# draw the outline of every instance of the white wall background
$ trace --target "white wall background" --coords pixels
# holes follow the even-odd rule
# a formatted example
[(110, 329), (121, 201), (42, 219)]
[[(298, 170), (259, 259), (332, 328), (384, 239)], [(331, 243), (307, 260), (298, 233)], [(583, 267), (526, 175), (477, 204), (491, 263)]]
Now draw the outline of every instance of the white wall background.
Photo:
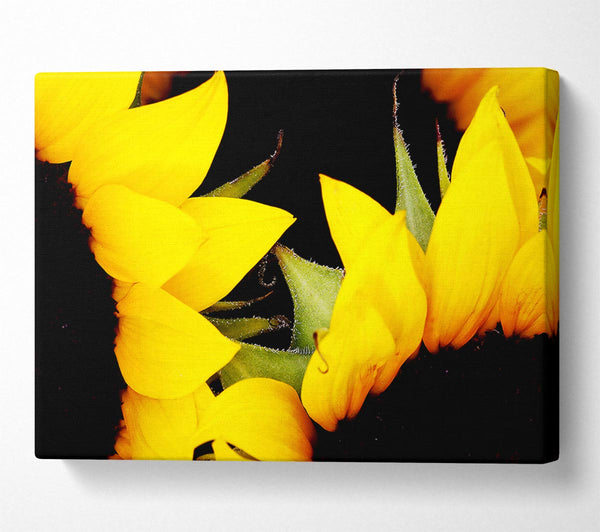
[[(63, 0), (26, 2), (6, 0), (0, 10), (1, 109), (0, 175), (2, 179), (0, 210), (2, 217), (0, 411), (0, 530), (304, 530), (319, 529), (376, 530), (597, 530), (600, 480), (599, 338), (598, 209), (600, 190), (600, 126), (598, 38), (600, 9), (595, 1), (454, 0), (450, 2), (388, 0), (243, 2), (238, 0), (224, 2), (183, 0), (170, 2), (106, 0), (95, 4)], [(133, 463), (35, 460), (33, 453), (33, 78), (37, 71), (226, 69), (390, 68), (437, 66), (548, 66), (561, 73), (562, 206), (561, 369), (561, 459), (547, 465), (323, 464)]]

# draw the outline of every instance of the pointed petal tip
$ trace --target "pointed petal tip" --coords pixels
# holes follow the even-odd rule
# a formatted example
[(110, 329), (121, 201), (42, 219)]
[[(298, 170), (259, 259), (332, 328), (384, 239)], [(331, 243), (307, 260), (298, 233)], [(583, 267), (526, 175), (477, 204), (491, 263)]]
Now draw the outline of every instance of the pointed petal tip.
[(225, 74), (223, 70), (216, 70), (211, 79), (215, 79), (213, 80), (218, 81), (222, 82), (227, 80), (226, 79)]
[(324, 174), (319, 174), (319, 180), (321, 188), (322, 193), (323, 201), (326, 202), (328, 198), (333, 199), (344, 192), (343, 188), (345, 184), (349, 187), (352, 187), (346, 183), (342, 181), (328, 176)]
[(203, 83), (197, 88), (204, 88), (204, 90), (212, 88), (217, 92), (223, 92), (223, 96), (228, 99), (228, 86), (226, 77), (224, 71), (219, 70), (214, 72), (213, 76)]
[(422, 340), (427, 350), (432, 354), (437, 354), (440, 349), (440, 345), (438, 336), (432, 329), (432, 325), (427, 320), (425, 327)]
[(486, 94), (486, 96), (490, 95), (494, 95), (492, 96), (497, 99), (500, 91), (499, 89), (499, 85), (495, 85), (491, 87)]
[(185, 267), (167, 281), (163, 288), (199, 312), (212, 305), (227, 295), (250, 269), (268, 252), (295, 219), (290, 213), (282, 209), (243, 199), (220, 197), (197, 197), (187, 200), (182, 206), (182, 211), (188, 214), (201, 225), (208, 238), (205, 244), (199, 247)]
[(195, 440), (220, 439), (240, 449), (245, 453), (259, 460), (310, 460), (312, 456), (312, 444), (316, 433), (313, 425), (305, 411), (295, 390), (287, 384), (273, 379), (257, 377), (244, 379), (225, 389), (206, 411), (196, 433)]
[(351, 263), (362, 254), (362, 246), (372, 231), (386, 221), (392, 215), (382, 205), (362, 191), (348, 183), (320, 174), (320, 179), (322, 191), (322, 199), (331, 235), (345, 268), (349, 268)]
[(498, 98), (500, 90), (498, 85), (494, 85), (487, 91), (481, 101), (482, 103), (484, 102), (488, 103), (489, 102), (497, 102), (499, 106), (499, 100)]
[(500, 105), (499, 96), (499, 85), (494, 85), (487, 91), (481, 100), (475, 112), (472, 122), (474, 122), (477, 115), (487, 115), (492, 113), (499, 112), (504, 116), (506, 115)]
[(98, 263), (112, 277), (126, 283), (143, 282), (158, 287), (184, 267), (205, 238), (199, 225), (189, 216), (170, 204), (137, 193), (122, 185), (107, 185), (99, 188), (88, 201), (82, 215), (82, 223), (91, 230), (90, 247)]
[[(180, 301), (163, 290), (136, 283), (116, 306), (119, 322), (115, 342), (115, 354), (124, 379), (131, 388), (141, 395), (161, 399), (172, 399), (181, 397), (194, 391), (219, 370), (231, 361), (240, 346), (222, 335), (208, 320)], [(210, 353), (210, 356), (199, 357), (198, 353)]]
[(86, 142), (78, 142), (73, 152), (73, 162), (69, 171), (69, 182), (76, 187), (78, 195), (89, 197), (101, 186), (107, 184), (123, 184), (136, 191), (179, 206), (199, 187), (211, 165), (225, 129), (228, 111), (228, 91), (224, 72), (217, 72), (210, 79), (193, 89), (168, 99), (131, 109), (124, 109), (93, 123), (86, 131)]
[(321, 187), (324, 192), (326, 190), (331, 191), (336, 190), (337, 188), (346, 184), (345, 182), (335, 178), (329, 176), (324, 174), (319, 174), (319, 179)]
[(296, 217), (287, 211), (274, 207), (271, 208), (276, 209), (281, 212), (274, 213), (274, 216), (270, 220), (266, 218), (265, 222), (269, 221), (275, 225), (279, 227), (280, 232), (280, 236), (292, 225), (297, 221)]

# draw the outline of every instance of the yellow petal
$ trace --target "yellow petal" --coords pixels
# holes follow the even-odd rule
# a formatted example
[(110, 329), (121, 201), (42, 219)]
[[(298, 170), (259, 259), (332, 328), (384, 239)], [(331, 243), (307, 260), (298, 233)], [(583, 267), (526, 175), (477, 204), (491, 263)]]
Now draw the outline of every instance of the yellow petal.
[[(341, 237), (336, 243), (343, 257), (346, 248), (355, 246), (352, 264), (343, 281), (335, 303), (328, 332), (321, 332), (316, 341), (317, 348), (310, 361), (302, 384), (302, 399), (311, 417), (327, 430), (335, 430), (338, 420), (355, 416), (361, 408), (367, 393), (380, 393), (386, 389), (405, 360), (418, 349), (421, 342), (426, 314), (426, 296), (420, 281), (424, 259), (422, 250), (406, 226), (404, 210), (392, 216), (377, 203), (350, 186), (322, 177), (325, 202), (335, 207), (327, 211), (328, 219), (334, 238)], [(361, 204), (370, 203), (372, 211), (383, 211), (384, 216), (362, 236), (360, 246), (356, 246), (346, 228), (353, 224), (360, 227)], [(342, 190), (339, 206), (335, 206), (337, 200), (331, 185)], [(354, 218), (346, 220), (340, 212), (351, 213)]]
[(325, 210), (331, 234), (346, 270), (351, 269), (351, 265), (356, 258), (362, 255), (363, 242), (368, 239), (371, 232), (392, 215), (376, 201), (357, 189), (345, 183), (321, 174), (320, 179)]
[(116, 454), (110, 455), (106, 458), (109, 460), (121, 460), (125, 459), (123, 458), (117, 453), (114, 453)]
[(123, 184), (136, 191), (178, 206), (193, 193), (203, 180), (211, 164), (221, 139), (227, 118), (228, 96), (226, 80), (223, 72), (217, 72), (209, 81), (186, 93), (164, 101), (119, 112), (103, 121), (95, 123), (86, 133), (85, 140), (77, 146), (69, 172), (69, 181), (74, 185), (77, 196), (76, 206), (83, 207), (95, 190), (105, 184)]
[(344, 279), (332, 318), (331, 328), (325, 333), (321, 332), (316, 341), (317, 347), (309, 363), (303, 380), (301, 394), (302, 401), (311, 418), (328, 431), (334, 431), (339, 420), (354, 417), (359, 411), (368, 393), (374, 385), (378, 371), (386, 362), (395, 356), (395, 342), (382, 317), (368, 301), (367, 296), (362, 301), (359, 294), (353, 294), (347, 301), (344, 293)]
[(200, 223), (207, 238), (184, 268), (164, 285), (165, 290), (196, 310), (203, 310), (228, 294), (242, 278), (268, 251), (282, 234), (294, 221), (293, 216), (284, 210), (247, 200), (231, 198), (203, 198), (191, 198), (181, 206), (182, 211)]
[[(497, 85), (500, 91), (499, 100), (510, 125), (522, 130), (533, 138), (537, 137), (538, 143), (525, 144), (531, 148), (528, 152), (527, 156), (546, 157), (545, 143), (547, 135), (542, 125), (547, 112), (551, 113), (552, 109), (547, 109), (546, 92), (547, 76), (553, 73), (543, 68), (504, 68), (502, 69), (483, 69), (476, 83), (472, 83), (468, 88), (455, 98), (451, 105), (456, 116), (461, 118), (460, 129), (465, 129), (476, 112), (478, 103), (493, 86)], [(553, 108), (553, 122), (557, 109)], [(529, 131), (537, 131), (532, 136)]]
[(121, 73), (41, 73), (35, 76), (35, 136), (36, 158), (53, 163), (60, 163), (72, 160), (75, 148), (83, 132), (91, 125), (118, 111), (127, 109), (133, 103), (141, 72), (125, 72)]
[(112, 296), (113, 300), (117, 303), (126, 296), (129, 291), (134, 283), (124, 282), (117, 279), (113, 279), (113, 287)]
[(394, 357), (386, 361), (378, 370), (376, 374), (374, 383), (369, 393), (372, 395), (378, 395), (386, 390), (393, 381), (401, 367), (407, 359), (416, 357), (419, 351), (420, 341), (419, 342), (419, 346), (407, 357), (403, 357), (398, 354)]
[(560, 182), (559, 176), (560, 156), (559, 144), (560, 130), (559, 118), (557, 118), (555, 133), (552, 152), (552, 158), (549, 171), (549, 181), (547, 193), (547, 228), (550, 241), (550, 245), (547, 251), (547, 297), (549, 326), (552, 334), (557, 334), (558, 330), (559, 310), (560, 253), (559, 251), (560, 237), (560, 214), (559, 210)]
[(113, 459), (120, 459), (127, 460), (132, 459), (131, 444), (129, 433), (125, 424), (122, 419), (119, 425), (119, 431), (117, 435), (114, 447), (116, 454), (111, 457)]
[(549, 334), (554, 335), (558, 334), (559, 311), (559, 258), (558, 253), (553, 251), (551, 241), (546, 244), (546, 269), (545, 273), (546, 281), (546, 299)]
[(107, 185), (99, 189), (90, 199), (83, 213), (82, 221), (91, 230), (90, 247), (98, 262), (110, 276), (124, 282), (142, 282), (158, 287), (181, 269), (190, 259), (202, 240), (201, 227), (189, 216), (170, 204), (138, 194), (121, 185)]
[(485, 322), (482, 324), (477, 332), (477, 335), (484, 336), (486, 332), (496, 329), (497, 326), (500, 321), (500, 301), (498, 297), (492, 309)]
[(207, 385), (203, 384), (200, 388), (192, 393), (178, 399), (171, 399), (163, 400), (146, 397), (129, 388), (122, 394), (122, 409), (129, 445), (130, 459), (192, 460), (194, 448), (191, 438), (197, 428), (199, 416), (215, 398)]
[(391, 216), (379, 203), (350, 185), (321, 175), (323, 199), (331, 234), (348, 272), (345, 284), (354, 283), (355, 288), (343, 292), (361, 291), (361, 285), (370, 287), (373, 293), (372, 302), (384, 319), (397, 343), (400, 356), (405, 360), (416, 348), (421, 340), (426, 310), (426, 299), (421, 283), (423, 274), (424, 254), (414, 237), (406, 227), (404, 210)]
[(550, 158), (554, 128), (558, 110), (559, 81), (557, 72), (540, 68), (502, 68), (500, 69), (424, 69), (423, 74), (423, 85), (431, 91), (437, 100), (449, 102), (449, 113), (456, 119), (459, 129), (465, 129), (473, 118), (480, 100), (492, 86), (498, 85), (500, 89), (500, 103), (514, 132), (522, 152), (529, 162), (537, 159), (542, 163), (530, 165), (531, 174), (536, 186), (536, 192), (538, 197), (547, 180), (547, 162)]
[[(323, 197), (328, 221), (334, 241), (346, 265), (352, 263), (343, 282), (345, 287), (338, 297), (352, 297), (356, 294), (365, 293), (365, 286), (370, 291), (369, 300), (383, 318), (396, 342), (399, 356), (404, 360), (417, 348), (421, 341), (426, 311), (426, 298), (421, 282), (423, 274), (424, 254), (414, 237), (406, 227), (404, 210), (392, 215), (377, 202), (352, 186), (321, 175)], [(333, 329), (336, 315), (341, 314), (334, 309), (331, 325)], [(346, 304), (336, 302), (336, 306), (340, 307)]]
[(500, 106), (498, 99), (499, 90), (495, 87), (487, 92), (481, 102), (476, 115), (460, 142), (461, 157), (457, 155), (453, 168), (452, 177), (453, 181), (457, 180), (464, 185), (477, 179), (486, 182), (485, 178), (489, 168), (475, 166), (470, 160), (478, 154), (479, 149), (490, 146), (490, 150), (494, 150), (494, 155), (501, 161), (502, 169), (499, 173), (508, 185), (512, 202), (515, 208), (520, 231), (519, 244), (521, 245), (537, 232), (538, 224), (538, 208), (537, 197), (528, 172), (527, 167), (513, 133)]
[(232, 359), (240, 347), (226, 338), (205, 318), (162, 290), (137, 283), (131, 287), (128, 293), (117, 305), (119, 322), (117, 331), (115, 353), (123, 376), (128, 385), (141, 395), (162, 399), (169, 399), (181, 397), (195, 390)]
[(259, 460), (277, 461), (284, 460), (310, 460), (312, 456), (312, 443), (315, 437), (314, 428), (293, 388), (286, 384), (275, 380), (260, 378), (253, 378), (240, 381), (224, 390), (202, 415), (198, 430), (194, 437), (195, 444), (199, 445), (213, 440), (226, 442), (241, 450), (248, 455)]
[[(468, 88), (476, 83), (483, 73), (484, 69), (474, 68), (448, 68), (444, 69), (423, 69), (422, 74), (422, 81), (423, 87), (432, 92), (434, 98), (440, 101), (456, 101)], [(483, 93), (475, 104), (469, 117), (454, 117), (459, 120), (457, 125), (461, 129), (466, 129), (475, 112), (477, 104), (483, 95)]]
[(503, 277), (519, 245), (535, 234), (537, 227), (537, 204), (534, 190), (523, 158), (498, 103), (496, 87), (484, 97), (471, 124), (464, 135), (458, 149), (452, 173), (452, 180), (438, 211), (427, 250), (424, 269), (428, 302), (428, 313), (423, 340), (431, 352), (448, 345), (458, 348), (465, 344), (487, 320), (496, 303)]
[(546, 266), (547, 249), (550, 244), (547, 233), (545, 230), (539, 232), (521, 247), (515, 256), (504, 279), (500, 303), (500, 315), (503, 329), (505, 336), (518, 335), (524, 337), (531, 337), (535, 335), (549, 332), (546, 317), (547, 312), (546, 295)]
[[(395, 340), (397, 356), (403, 361), (411, 355), (421, 342), (427, 309), (426, 295), (416, 272), (423, 260), (423, 252), (414, 237), (406, 227), (405, 218), (405, 211), (399, 211), (371, 231), (367, 240), (363, 242), (360, 255), (355, 258), (352, 270), (348, 272), (344, 281), (345, 287), (338, 297), (351, 299), (356, 296), (362, 299), (364, 294), (368, 293), (369, 301), (382, 317), (387, 327)], [(347, 317), (334, 307), (331, 323), (332, 330), (339, 320), (344, 321)], [(348, 302), (349, 307), (354, 307), (361, 302)], [(340, 308), (345, 302), (340, 302)]]
[(549, 171), (549, 181), (547, 193), (547, 224), (548, 232), (552, 244), (552, 248), (555, 254), (555, 258), (558, 259), (559, 253), (559, 245), (560, 215), (559, 209), (560, 183), (560, 178), (559, 174), (560, 166), (560, 151), (559, 147), (560, 141), (559, 120), (557, 120), (552, 152), (552, 158)]

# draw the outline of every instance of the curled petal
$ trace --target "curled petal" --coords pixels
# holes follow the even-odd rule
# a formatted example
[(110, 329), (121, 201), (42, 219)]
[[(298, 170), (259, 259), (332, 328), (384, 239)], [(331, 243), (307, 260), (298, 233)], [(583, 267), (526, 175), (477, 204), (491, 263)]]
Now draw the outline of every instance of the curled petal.
[(452, 173), (452, 180), (438, 211), (426, 254), (424, 269), (428, 302), (428, 313), (423, 340), (431, 352), (448, 345), (458, 348), (465, 344), (489, 318), (499, 295), (502, 279), (518, 247), (537, 232), (537, 204), (534, 190), (526, 166), (497, 100), (497, 89), (493, 88), (484, 97), (471, 124), (465, 133), (458, 149)]
[(325, 210), (331, 234), (346, 270), (350, 269), (355, 259), (363, 254), (362, 244), (378, 226), (392, 216), (387, 210), (374, 200), (354, 187), (345, 183), (321, 174), (320, 179)]
[[(225, 442), (239, 449), (244, 453), (258, 460), (277, 461), (288, 461), (310, 460), (312, 456), (312, 443), (315, 437), (314, 428), (293, 388), (284, 383), (270, 379), (260, 378), (244, 379), (227, 388), (210, 404), (201, 417), (198, 429), (193, 438), (196, 446), (210, 441)], [(221, 449), (217, 446), (216, 453)]]
[(205, 309), (228, 294), (242, 278), (268, 251), (282, 234), (295, 220), (292, 215), (281, 209), (247, 200), (223, 197), (203, 198), (191, 198), (181, 206), (182, 211), (200, 223), (207, 238), (184, 268), (164, 285), (164, 289), (197, 311)]
[(395, 342), (382, 317), (365, 298), (362, 302), (357, 293), (351, 300), (352, 306), (347, 306), (343, 298), (344, 282), (338, 299), (332, 320), (332, 326), (328, 332), (320, 332), (316, 342), (316, 349), (310, 360), (303, 379), (301, 395), (303, 403), (311, 418), (328, 431), (334, 431), (339, 420), (354, 417), (359, 411), (367, 395), (373, 386), (379, 370), (386, 362), (395, 356)]
[[(355, 416), (359, 411), (368, 392), (380, 393), (387, 388), (406, 359), (418, 349), (421, 342), (426, 315), (426, 297), (421, 282), (424, 258), (421, 248), (406, 226), (404, 210), (391, 215), (377, 203), (352, 187), (322, 176), (324, 203), (331, 205), (326, 214), (341, 257), (350, 257), (351, 266), (342, 282), (332, 313), (329, 331), (322, 330), (316, 340), (316, 350), (307, 367), (302, 386), (302, 399), (311, 417), (327, 430), (334, 431), (339, 420)], [(361, 228), (363, 205), (376, 215), (367, 217), (368, 232)], [(335, 194), (336, 189), (342, 191), (338, 199)]]
[(169, 399), (181, 397), (195, 390), (232, 359), (240, 347), (226, 338), (207, 320), (190, 308), (162, 290), (137, 283), (117, 305), (119, 323), (116, 338), (115, 353), (123, 376), (128, 385), (138, 393), (152, 398)]
[(421, 340), (426, 311), (426, 299), (422, 284), (424, 272), (424, 254), (416, 240), (406, 226), (406, 211), (400, 211), (391, 216), (379, 203), (350, 185), (321, 175), (323, 199), (328, 222), (334, 241), (348, 272), (343, 283), (346, 287), (339, 297), (354, 297), (347, 294), (359, 294), (365, 286), (377, 287), (372, 293), (371, 302), (383, 318), (396, 341), (401, 358), (406, 359), (418, 346)]
[(539, 232), (521, 247), (515, 256), (504, 279), (500, 303), (500, 316), (504, 333), (508, 337), (515, 335), (528, 338), (538, 334), (548, 333), (546, 290), (547, 259), (550, 243), (547, 232), (544, 230)]
[(142, 282), (154, 286), (159, 286), (181, 269), (190, 259), (202, 240), (201, 228), (191, 217), (170, 204), (136, 193), (121, 185), (108, 185), (98, 189), (87, 204), (81, 221), (91, 230), (90, 247), (98, 262), (108, 274), (122, 282)]
[(125, 110), (132, 104), (140, 78), (141, 72), (125, 72), (121, 73), (41, 73), (35, 76), (35, 138), (36, 156), (39, 160), (60, 163), (72, 160), (76, 145), (85, 131), (93, 124), (118, 111)]
[(75, 186), (77, 207), (84, 207), (89, 197), (100, 187), (107, 184), (121, 184), (141, 193), (178, 206), (193, 193), (203, 180), (211, 164), (221, 139), (227, 118), (228, 96), (226, 80), (223, 72), (217, 72), (211, 79), (198, 87), (181, 95), (156, 103), (122, 111), (94, 124), (85, 134), (85, 141), (77, 146), (69, 172), (69, 181)]
[(129, 388), (122, 393), (122, 409), (126, 431), (124, 435), (122, 430), (120, 434), (121, 442), (117, 451), (122, 458), (141, 459), (187, 460), (193, 459), (194, 448), (191, 438), (197, 427), (199, 415), (215, 398), (207, 385), (203, 384), (196, 391), (181, 398), (164, 400), (146, 397)]

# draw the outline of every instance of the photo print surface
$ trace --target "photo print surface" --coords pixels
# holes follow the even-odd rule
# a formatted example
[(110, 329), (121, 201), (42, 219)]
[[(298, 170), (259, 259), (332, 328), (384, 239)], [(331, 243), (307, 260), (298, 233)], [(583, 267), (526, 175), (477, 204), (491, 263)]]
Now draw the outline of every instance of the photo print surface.
[(145, 459), (176, 460), (546, 462), (558, 458), (559, 218), (559, 150), (558, 73), (541, 68), (335, 71), (40, 73), (35, 78), (36, 288), (36, 457), (45, 458)]

